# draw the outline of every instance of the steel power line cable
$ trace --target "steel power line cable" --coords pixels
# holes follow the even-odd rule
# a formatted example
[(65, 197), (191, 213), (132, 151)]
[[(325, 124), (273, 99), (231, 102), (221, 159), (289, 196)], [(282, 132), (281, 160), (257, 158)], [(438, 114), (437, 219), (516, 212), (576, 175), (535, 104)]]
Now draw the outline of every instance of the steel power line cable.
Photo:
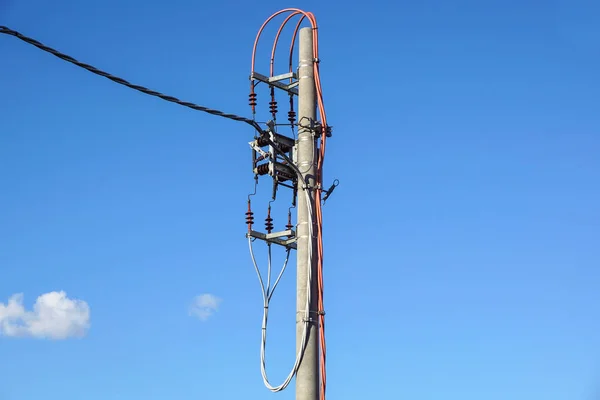
[(127, 87), (145, 94), (195, 110), (236, 121), (243, 122), (250, 125), (260, 132), (263, 130), (258, 123), (251, 119), (244, 117), (203, 106), (193, 103), (181, 100), (175, 97), (164, 94), (140, 85), (133, 84), (122, 78), (113, 75), (88, 64), (79, 61), (74, 58), (48, 46), (32, 38), (26, 36), (5, 26), (0, 26), (0, 33), (9, 35), (17, 38), (46, 52), (95, 74), (106, 78), (116, 83)]

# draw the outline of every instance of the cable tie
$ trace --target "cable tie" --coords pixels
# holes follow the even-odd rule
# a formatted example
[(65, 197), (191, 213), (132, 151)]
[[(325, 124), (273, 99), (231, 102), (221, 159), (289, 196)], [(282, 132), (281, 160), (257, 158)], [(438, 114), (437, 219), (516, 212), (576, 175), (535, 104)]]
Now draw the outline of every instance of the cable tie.
[[(312, 314), (321, 315), (322, 312), (323, 316), (325, 312), (321, 310), (322, 311), (317, 310), (315, 311), (310, 311), (307, 313)], [(297, 313), (306, 313), (306, 310), (300, 310), (302, 311), (297, 311)]]

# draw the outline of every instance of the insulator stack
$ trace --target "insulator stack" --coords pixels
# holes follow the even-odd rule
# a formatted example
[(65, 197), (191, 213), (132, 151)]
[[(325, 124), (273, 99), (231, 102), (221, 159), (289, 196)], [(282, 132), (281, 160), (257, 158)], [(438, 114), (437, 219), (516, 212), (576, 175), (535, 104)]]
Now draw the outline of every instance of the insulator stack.
[(296, 113), (294, 110), (294, 105), (293, 98), (294, 97), (290, 96), (290, 111), (288, 111), (288, 120), (292, 126), (293, 124), (294, 126), (296, 119)]
[(268, 214), (266, 218), (265, 219), (265, 223), (266, 231), (269, 233), (271, 233), (273, 229), (273, 220), (270, 215), (271, 209), (270, 205), (268, 209)]
[[(259, 137), (257, 141), (258, 146), (263, 147), (267, 146), (270, 144), (268, 140), (268, 138), (263, 137)], [(279, 151), (286, 153), (290, 151), (291, 147), (286, 145), (282, 143), (277, 143), (278, 147), (279, 147)]]
[(270, 106), (270, 111), (272, 115), (273, 119), (275, 119), (278, 110), (277, 106), (277, 102), (275, 98), (275, 92), (273, 87), (271, 87), (271, 100), (269, 104)]
[(253, 214), (254, 214), (251, 210), (251, 203), (249, 199), (248, 204), (247, 212), (245, 213), (246, 217), (246, 222), (248, 226), (248, 232), (250, 232), (252, 231), (252, 227), (254, 220)]
[(251, 88), (251, 92), (249, 95), (249, 104), (251, 107), (253, 115), (254, 113), (255, 115), (255, 110), (257, 103), (257, 95), (254, 91), (254, 87), (252, 84)]
[(269, 173), (269, 164), (267, 163), (259, 165), (256, 168), (258, 175), (265, 175)]
[(286, 226), (286, 230), (292, 230), (293, 226), (294, 227), (292, 223), (292, 219), (291, 212), (288, 212), (288, 222)]

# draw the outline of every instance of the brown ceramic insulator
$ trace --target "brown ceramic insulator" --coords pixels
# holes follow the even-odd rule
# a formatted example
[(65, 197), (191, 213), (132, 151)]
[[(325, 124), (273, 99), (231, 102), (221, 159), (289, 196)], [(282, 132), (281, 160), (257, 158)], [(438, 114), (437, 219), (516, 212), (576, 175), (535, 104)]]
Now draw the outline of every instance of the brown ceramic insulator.
[(258, 175), (265, 175), (269, 173), (269, 164), (267, 163), (259, 165), (256, 167), (257, 171)]
[(253, 213), (254, 214), (251, 210), (251, 205), (249, 200), (248, 204), (248, 208), (246, 214), (245, 212), (246, 218), (246, 223), (248, 226), (248, 230), (249, 232), (252, 230), (252, 226), (254, 221)]
[(269, 206), (267, 218), (266, 216), (265, 221), (265, 226), (267, 233), (271, 233), (273, 229), (273, 220), (270, 215), (270, 212), (271, 210)]
[(296, 112), (292, 110), (291, 109), (288, 113), (288, 120), (292, 125), (295, 124), (296, 118)]

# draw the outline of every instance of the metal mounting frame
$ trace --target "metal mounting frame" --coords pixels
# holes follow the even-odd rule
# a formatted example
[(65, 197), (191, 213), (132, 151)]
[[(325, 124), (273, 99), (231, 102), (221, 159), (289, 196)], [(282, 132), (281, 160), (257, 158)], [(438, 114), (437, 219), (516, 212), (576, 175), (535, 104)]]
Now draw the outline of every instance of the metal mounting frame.
[[(296, 249), (296, 235), (294, 230), (288, 230), (277, 232), (270, 233), (264, 234), (266, 233), (258, 232), (253, 230), (248, 233), (246, 233), (246, 237), (253, 237), (257, 239), (263, 240), (269, 243), (277, 244), (282, 246), (288, 248)], [(282, 239), (282, 237), (289, 237), (286, 239)]]
[[(250, 79), (259, 81), (278, 88), (287, 92), (291, 94), (298, 95), (298, 91), (297, 86), (298, 86), (297, 73), (293, 72), (277, 75), (272, 77), (268, 77), (264, 75), (260, 74), (256, 72), (252, 72)], [(285, 84), (279, 81), (281, 81), (287, 79), (296, 79), (296, 81), (289, 84)]]

